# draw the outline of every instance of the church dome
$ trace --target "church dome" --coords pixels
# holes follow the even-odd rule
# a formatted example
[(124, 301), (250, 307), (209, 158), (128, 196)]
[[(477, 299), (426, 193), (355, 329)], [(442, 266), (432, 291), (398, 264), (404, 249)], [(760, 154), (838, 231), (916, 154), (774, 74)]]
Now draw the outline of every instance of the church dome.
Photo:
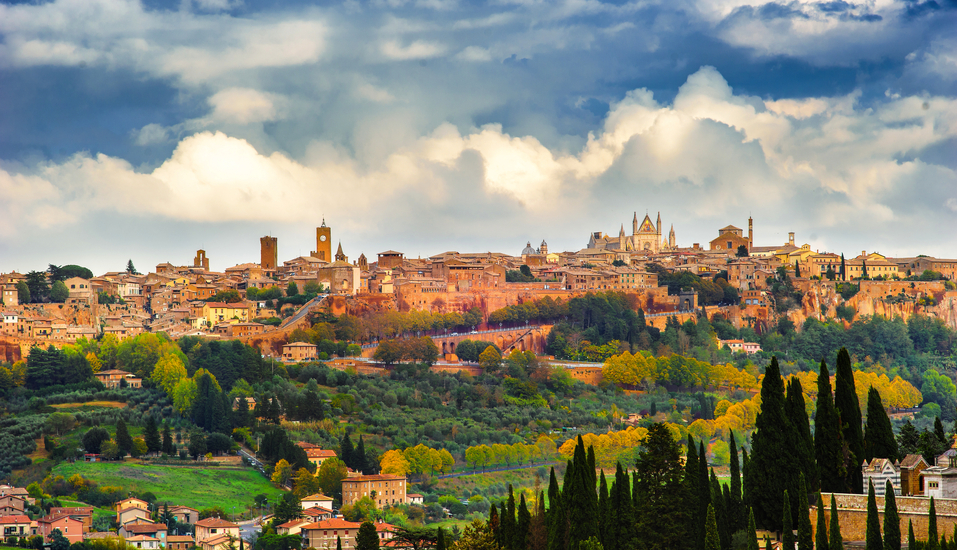
[(523, 250), (521, 254), (522, 255), (534, 255), (537, 253), (535, 249), (531, 247), (530, 242), (531, 241), (529, 241), (526, 246)]

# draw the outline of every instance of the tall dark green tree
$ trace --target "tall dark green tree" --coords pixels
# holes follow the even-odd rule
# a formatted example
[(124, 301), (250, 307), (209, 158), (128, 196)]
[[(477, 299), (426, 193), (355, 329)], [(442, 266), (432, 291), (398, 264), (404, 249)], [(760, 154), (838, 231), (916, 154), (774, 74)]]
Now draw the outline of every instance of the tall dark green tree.
[(900, 523), (893, 486), (888, 479), (885, 484), (885, 498), (883, 528), (884, 550), (901, 550), (901, 540)]
[(730, 549), (730, 525), (724, 505), (724, 500), (721, 486), (712, 468), (710, 475), (710, 505), (714, 515), (719, 536), (721, 548), (726, 549)]
[(709, 505), (706, 515), (706, 533), (704, 549), (707, 550), (721, 550), (720, 539), (718, 531), (716, 516), (713, 506)]
[(925, 547), (925, 550), (940, 550), (940, 547), (937, 522), (936, 507), (934, 497), (930, 497), (930, 504), (928, 522), (928, 535)]
[(687, 508), (688, 533), (693, 534), (694, 548), (701, 548), (704, 544), (704, 531), (705, 517), (701, 514), (700, 497), (700, 486), (699, 463), (697, 446), (693, 437), (689, 433), (688, 438), (684, 477), (688, 497)]
[(598, 538), (604, 548), (608, 548), (610, 545), (611, 532), (610, 523), (613, 519), (607, 482), (603, 470), (599, 479), (598, 502)]
[(792, 521), (792, 514), (789, 495), (786, 489), (783, 494), (782, 505), (782, 543), (781, 550), (795, 550), (795, 543), (796, 541)]
[(813, 531), (810, 519), (810, 509), (809, 505), (806, 479), (802, 471), (799, 480), (799, 485), (800, 491), (797, 499), (798, 503), (797, 514), (798, 518), (797, 541), (799, 548), (809, 549), (813, 547)]
[(883, 542), (880, 529), (880, 520), (876, 500), (875, 491), (872, 482), (869, 482), (867, 505), (867, 513), (865, 539), (865, 550), (883, 550)]
[(908, 520), (908, 549), (917, 549), (917, 544), (915, 534), (914, 532), (912, 520)]
[(147, 420), (144, 429), (144, 439), (148, 453), (154, 453), (162, 450), (162, 443), (158, 429), (155, 421), (151, 415), (147, 415)]
[(562, 494), (570, 493), (565, 500), (569, 529), (569, 547), (575, 548), (579, 543), (597, 535), (598, 515), (598, 509), (596, 480), (593, 451), (590, 459), (581, 436), (579, 435), (572, 461), (572, 466), (565, 474), (565, 485), (569, 489)]
[(756, 526), (753, 511), (749, 509), (748, 513), (747, 550), (759, 550), (759, 544), (757, 539)]
[(867, 411), (867, 422), (865, 428), (865, 459), (869, 462), (874, 458), (886, 458), (895, 461), (898, 456), (898, 448), (891, 423), (882, 402), (879, 392), (872, 386), (868, 390)]
[(829, 538), (828, 550), (843, 550), (843, 540), (841, 532), (838, 512), (835, 498), (833, 494), (831, 495), (830, 510), (830, 515)]
[(654, 423), (649, 427), (647, 436), (637, 458), (634, 476), (633, 502), (636, 506), (637, 528), (636, 537), (645, 548), (684, 548), (688, 540), (685, 501), (687, 493), (684, 481), (679, 447), (667, 426), (661, 423)]
[(766, 368), (761, 390), (762, 407), (755, 424), (756, 428), (752, 440), (752, 450), (744, 480), (744, 485), (750, 505), (755, 513), (757, 524), (766, 529), (781, 530), (783, 515), (782, 493), (789, 488), (793, 495), (797, 484), (797, 474), (800, 470), (800, 459), (791, 452), (793, 439), (798, 437), (785, 412), (785, 396), (784, 387), (776, 357), (772, 357), (771, 363)]
[(340, 458), (349, 468), (353, 468), (354, 458), (354, 447), (350, 436), (347, 432), (340, 443)]
[(116, 442), (119, 449), (121, 458), (129, 453), (133, 446), (133, 440), (129, 433), (125, 422), (123, 419), (119, 419), (116, 425)]
[(553, 466), (550, 470), (549, 488), (548, 486), (549, 506), (547, 510), (546, 519), (548, 535), (548, 550), (564, 550), (566, 546), (568, 526), (561, 493)]
[(516, 511), (516, 507), (512, 485), (509, 483), (509, 495), (505, 504), (503, 504), (499, 513), (499, 527), (496, 533), (496, 538), (500, 546), (508, 550), (514, 550), (514, 546), (517, 542), (516, 538), (516, 520), (515, 515)]
[(523, 493), (520, 499), (520, 503), (517, 512), (517, 521), (515, 533), (517, 542), (515, 548), (523, 550), (529, 548), (529, 539), (530, 535), (532, 518)]
[(815, 535), (815, 548), (818, 550), (828, 550), (828, 537), (826, 515), (827, 511), (822, 495), (818, 492), (817, 499), (817, 527)]
[(162, 447), (162, 452), (167, 455), (172, 455), (174, 451), (171, 430), (168, 424), (164, 424), (163, 432)]
[(610, 506), (612, 513), (612, 524), (611, 529), (614, 533), (611, 545), (605, 550), (628, 550), (636, 547), (635, 516), (628, 474), (624, 472), (620, 462), (616, 467), (615, 481), (610, 491)]
[(437, 532), (437, 536), (435, 550), (447, 550), (447, 544), (444, 529), (439, 527)]
[(844, 490), (846, 481), (846, 469), (843, 452), (844, 443), (839, 414), (834, 406), (829, 373), (826, 363), (822, 359), (818, 377), (818, 395), (816, 405), (814, 441), (816, 462), (820, 476), (820, 490), (824, 492), (840, 492)]
[[(703, 441), (699, 441), (698, 456), (698, 484), (699, 488), (698, 501), (698, 510), (699, 516), (702, 520), (706, 519), (707, 509), (711, 502), (711, 487), (708, 469), (706, 452)], [(699, 527), (703, 543), (707, 524), (703, 523)]]
[(728, 508), (729, 517), (733, 523), (732, 528), (732, 532), (736, 532), (747, 527), (747, 512), (743, 506), (741, 486), (740, 466), (736, 440), (733, 430), (730, 432), (729, 445), (729, 454), (730, 474), (729, 489), (731, 498)]
[(865, 458), (863, 431), (859, 400), (857, 396), (850, 357), (846, 348), (841, 348), (838, 354), (835, 381), (835, 405), (839, 413), (842, 424), (842, 433), (849, 452), (848, 459), (845, 465), (847, 471), (846, 480), (846, 492), (861, 494), (863, 490), (863, 477), (859, 466)]
[(356, 536), (355, 543), (356, 550), (379, 550), (379, 538), (374, 524), (370, 521), (366, 521), (361, 524)]
[(815, 491), (818, 486), (817, 466), (815, 460), (815, 451), (803, 395), (803, 387), (798, 377), (793, 377), (787, 385), (785, 411), (788, 418), (798, 436), (792, 443), (792, 449), (800, 461), (800, 471), (804, 473), (808, 490)]

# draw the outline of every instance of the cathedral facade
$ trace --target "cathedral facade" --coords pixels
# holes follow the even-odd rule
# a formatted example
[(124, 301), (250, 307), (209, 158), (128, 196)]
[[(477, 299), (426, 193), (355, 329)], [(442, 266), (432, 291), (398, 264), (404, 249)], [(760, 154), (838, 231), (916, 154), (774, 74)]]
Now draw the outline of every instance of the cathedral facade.
[(662, 237), (662, 227), (660, 213), (658, 213), (657, 223), (653, 223), (648, 214), (644, 218), (639, 225), (636, 212), (633, 219), (633, 230), (631, 235), (626, 235), (623, 224), (617, 238), (597, 232), (591, 234), (588, 244), (588, 249), (613, 250), (625, 252), (644, 252), (653, 254), (675, 248), (675, 235), (673, 225), (665, 242)]

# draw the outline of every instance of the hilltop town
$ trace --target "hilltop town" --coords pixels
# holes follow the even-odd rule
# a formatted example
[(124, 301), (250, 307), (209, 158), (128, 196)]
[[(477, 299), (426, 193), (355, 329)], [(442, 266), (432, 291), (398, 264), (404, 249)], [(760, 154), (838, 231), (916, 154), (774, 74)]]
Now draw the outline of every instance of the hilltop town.
[[(718, 550), (736, 550), (731, 541), (767, 539), (788, 549), (792, 518), (805, 542), (811, 519), (840, 523), (838, 539), (867, 540), (872, 498), (891, 508), (925, 536), (955, 528), (957, 504), (957, 370), (957, 259), (818, 252), (790, 235), (787, 243), (756, 245), (754, 224), (722, 227), (707, 245), (679, 246), (674, 228), (635, 213), (630, 234), (592, 232), (577, 251), (556, 252), (527, 242), (519, 254), (447, 251), (422, 259), (391, 250), (351, 260), (325, 220), (316, 230), (316, 251), (280, 262), (278, 238), (261, 237), (259, 261), (212, 271), (206, 250), (198, 250), (189, 266), (162, 262), (144, 275), (130, 261), (125, 270), (96, 275), (78, 264), (0, 276), (3, 300), (0, 339), (0, 481), (0, 522), (8, 546), (114, 550), (118, 548), (232, 550), (247, 543), (257, 550), (317, 548), (450, 548), (577, 548), (594, 538), (599, 548), (632, 548), (617, 539), (652, 537), (654, 510), (706, 502), (672, 518), (700, 548), (713, 524)], [(669, 496), (648, 497), (650, 467), (672, 468)], [(633, 517), (612, 537), (601, 517)], [(663, 547), (673, 547), (684, 535), (668, 531)]]
[[(235, 339), (254, 344), (267, 356), (283, 357), (282, 345), (294, 329), (304, 327), (306, 312), (323, 307), (334, 314), (392, 310), (468, 315), (454, 326), (461, 332), (504, 325), (493, 315), (497, 310), (547, 297), (560, 301), (589, 292), (617, 291), (633, 295), (649, 324), (663, 329), (667, 318), (676, 314), (681, 322), (703, 310), (708, 315), (720, 314), (737, 328), (748, 326), (760, 333), (773, 329), (782, 317), (800, 327), (807, 318), (823, 319), (875, 314), (890, 318), (920, 313), (941, 318), (949, 327), (957, 327), (953, 282), (957, 277), (957, 260), (920, 256), (893, 258), (865, 250), (853, 256), (813, 250), (790, 233), (787, 243), (756, 245), (752, 219), (746, 231), (731, 225), (721, 228), (709, 243), (678, 247), (673, 225), (665, 237), (659, 213), (656, 224), (646, 215), (640, 223), (636, 213), (629, 236), (622, 225), (617, 237), (597, 231), (588, 236), (586, 247), (576, 251), (550, 251), (545, 240), (536, 248), (529, 243), (518, 253), (445, 251), (426, 258), (406, 258), (402, 252), (386, 249), (372, 261), (363, 253), (350, 262), (340, 241), (333, 254), (333, 233), (324, 221), (316, 230), (316, 251), (279, 263), (279, 243), (275, 237), (260, 238), (261, 260), (212, 271), (206, 250), (198, 250), (189, 266), (159, 262), (151, 272), (141, 275), (130, 263), (128, 270), (60, 278), (68, 293), (51, 300), (56, 273), (1, 273), (3, 323), (0, 332), (0, 356), (15, 362), (33, 346), (59, 345), (109, 334), (121, 339), (147, 332), (168, 334), (172, 339), (188, 336)], [(370, 343), (383, 335), (366, 331), (355, 339)], [(854, 295), (837, 290), (843, 282), (853, 282)], [(786, 276), (788, 293), (774, 288)]]

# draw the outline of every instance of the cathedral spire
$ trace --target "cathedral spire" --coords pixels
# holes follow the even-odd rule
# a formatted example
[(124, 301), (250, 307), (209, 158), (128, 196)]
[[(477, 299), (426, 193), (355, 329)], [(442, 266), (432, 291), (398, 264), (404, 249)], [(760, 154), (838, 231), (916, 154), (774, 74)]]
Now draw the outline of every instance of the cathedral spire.
[(633, 221), (633, 234), (637, 234), (638, 230), (637, 212), (635, 210)]

